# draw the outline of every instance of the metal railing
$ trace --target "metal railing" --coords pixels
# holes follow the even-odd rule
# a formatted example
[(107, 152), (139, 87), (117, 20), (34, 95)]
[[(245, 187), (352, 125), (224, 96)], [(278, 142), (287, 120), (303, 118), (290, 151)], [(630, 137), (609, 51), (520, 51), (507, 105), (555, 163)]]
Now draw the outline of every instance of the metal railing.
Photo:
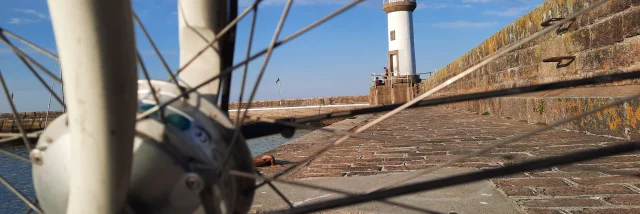
[[(421, 80), (425, 80), (433, 75), (434, 72), (427, 72), (423, 73), (417, 73), (417, 74), (420, 78)], [(422, 75), (424, 74), (429, 74), (429, 76), (423, 79), (421, 75)]]
[[(394, 72), (390, 73), (391, 75), (385, 78), (385, 73), (383, 72), (378, 73), (372, 72), (374, 73), (370, 73), (370, 80), (372, 84), (372, 86), (377, 87), (376, 81), (376, 77), (377, 77), (384, 82), (384, 86), (385, 85), (389, 84), (392, 88), (394, 80), (407, 80), (406, 82), (413, 84), (413, 78), (410, 77), (412, 76), (399, 76), (399, 72)], [(425, 72), (423, 73), (419, 73), (415, 74), (419, 77), (420, 81), (428, 79), (433, 73), (434, 72)], [(423, 79), (421, 75), (427, 75), (425, 74), (429, 74), (429, 76)]]
[(389, 76), (384, 76), (387, 74), (384, 72), (377, 73), (373, 72), (375, 73), (370, 73), (370, 81), (372, 82), (372, 86), (378, 87), (377, 86), (376, 81), (376, 77), (377, 77), (385, 83), (383, 84), (387, 84), (388, 80), (389, 82), (390, 80), (392, 85), (392, 79), (397, 78), (399, 78), (395, 76), (397, 76), (400, 74), (397, 72), (390, 72), (391, 75)]
[(383, 4), (393, 3), (398, 2), (406, 2), (404, 1), (411, 2), (416, 2), (416, 0), (383, 0)]

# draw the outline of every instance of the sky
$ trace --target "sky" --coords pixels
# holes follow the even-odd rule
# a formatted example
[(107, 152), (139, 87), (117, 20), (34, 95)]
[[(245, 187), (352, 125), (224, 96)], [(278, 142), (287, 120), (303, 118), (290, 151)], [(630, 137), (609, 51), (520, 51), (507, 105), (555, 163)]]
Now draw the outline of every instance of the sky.
[[(364, 95), (368, 93), (370, 83), (369, 76), (371, 72), (382, 72), (387, 62), (387, 15), (382, 9), (382, 0), (368, 0), (275, 50), (256, 94), (256, 100), (284, 99), (350, 95)], [(445, 66), (483, 41), (517, 18), (538, 6), (544, 0), (417, 0), (418, 8), (413, 12), (416, 64), (418, 73), (430, 72)], [(46, 0), (22, 0), (18, 1), (0, 1), (0, 27), (10, 31), (56, 54), (56, 46)], [(171, 67), (174, 71), (178, 68), (179, 58), (177, 7), (177, 0), (132, 0), (133, 7)], [(0, 43), (0, 70), (14, 98), (18, 112), (48, 110), (50, 95), (44, 87), (6, 45)], [(295, 0), (279, 38), (284, 38), (320, 18), (347, 4), (352, 0)], [(286, 0), (264, 0), (259, 9), (252, 51), (256, 53), (269, 46)], [(137, 46), (153, 79), (167, 79), (166, 71), (139, 30), (136, 30)], [(244, 61), (251, 21), (251, 14), (238, 23), (234, 62)], [(55, 61), (21, 44), (15, 40), (11, 41), (50, 70), (60, 71)], [(250, 63), (246, 91), (252, 89), (264, 58), (260, 57)], [(234, 71), (231, 101), (238, 101), (242, 68)], [(9, 106), (4, 96), (0, 96), (0, 112), (10, 112)], [(245, 10), (253, 0), (240, 0), (239, 12)], [(280, 95), (276, 80), (280, 76), (283, 95)], [(50, 109), (61, 109), (52, 99)], [(45, 79), (51, 88), (51, 79), (45, 76)], [(60, 86), (56, 84), (54, 88), (61, 94)]]

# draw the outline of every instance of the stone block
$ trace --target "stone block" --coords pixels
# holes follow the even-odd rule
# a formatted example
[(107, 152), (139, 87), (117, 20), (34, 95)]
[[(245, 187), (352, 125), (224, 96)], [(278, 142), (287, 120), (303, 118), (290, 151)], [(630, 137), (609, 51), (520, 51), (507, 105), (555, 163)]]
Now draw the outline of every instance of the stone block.
[(624, 37), (630, 37), (638, 35), (640, 35), (640, 7), (635, 7), (637, 8), (634, 8), (630, 11), (622, 16), (623, 28), (622, 33)]
[(631, 44), (627, 43), (619, 43), (614, 46), (612, 53), (613, 55), (612, 66), (616, 68), (625, 68), (629, 67), (633, 65), (637, 62), (636, 58), (640, 58), (639, 54), (640, 50), (635, 50), (631, 48)]
[(608, 70), (612, 68), (613, 61), (612, 58), (613, 53), (613, 49), (608, 47), (604, 47), (606, 48), (602, 48), (591, 50), (583, 54), (578, 55), (579, 60), (576, 60), (577, 65), (577, 69), (583, 72), (591, 72), (597, 70)]
[(574, 178), (571, 178), (572, 181), (579, 184), (580, 185), (599, 185), (605, 183), (612, 184), (617, 183), (615, 184), (624, 183), (640, 183), (640, 178), (636, 178), (621, 176), (605, 176), (603, 177), (592, 177), (582, 178), (578, 177)]
[(624, 214), (635, 214), (640, 213), (640, 208), (588, 208), (584, 209), (578, 210), (572, 212), (572, 214)]
[(570, 198), (551, 198), (549, 199), (542, 199), (524, 200), (520, 201), (521, 205), (527, 207), (595, 207), (607, 205), (604, 201), (597, 199)]
[(604, 22), (595, 24), (591, 28), (591, 44), (590, 48), (597, 48), (605, 46), (611, 45), (617, 42), (621, 42), (624, 38), (623, 31), (623, 26), (622, 17), (618, 16), (619, 17), (614, 17)]
[(569, 53), (576, 53), (590, 48), (591, 42), (591, 29), (589, 28), (584, 28), (579, 30), (567, 33), (563, 38), (565, 39), (565, 45), (568, 52)]
[[(631, 0), (616, 0), (612, 1), (608, 1), (602, 5), (596, 8), (595, 8), (590, 12), (584, 15), (589, 18), (588, 19), (588, 24), (593, 24), (597, 22), (607, 18), (612, 15), (623, 11), (627, 9), (631, 6)], [(590, 0), (592, 1), (590, 2), (596, 2), (594, 1)]]
[(552, 187), (536, 188), (536, 191), (544, 195), (551, 196), (592, 196), (597, 195), (620, 194), (634, 194), (635, 192), (623, 186), (619, 185), (598, 185), (596, 186), (585, 186), (563, 187)]
[(563, 211), (558, 209), (551, 209), (533, 208), (528, 208), (524, 211), (528, 214), (564, 214), (567, 213)]
[(615, 205), (640, 205), (640, 195), (636, 194), (632, 194), (634, 195), (621, 195), (609, 197), (608, 197), (604, 200)]
[(530, 188), (518, 186), (501, 186), (500, 189), (501, 190), (508, 196), (536, 196), (536, 193)]
[(554, 178), (526, 178), (524, 179), (497, 179), (493, 180), (494, 183), (500, 187), (501, 186), (522, 186), (539, 187), (562, 186), (567, 186), (569, 185), (560, 179)]

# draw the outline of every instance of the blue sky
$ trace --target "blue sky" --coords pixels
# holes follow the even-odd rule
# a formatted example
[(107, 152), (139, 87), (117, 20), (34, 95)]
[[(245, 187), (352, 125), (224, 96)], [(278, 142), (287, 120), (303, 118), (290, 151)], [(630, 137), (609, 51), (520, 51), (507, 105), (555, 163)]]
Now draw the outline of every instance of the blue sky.
[[(278, 99), (278, 88), (274, 81), (280, 76), (283, 84), (283, 98), (295, 98), (346, 95), (363, 95), (368, 93), (369, 73), (382, 71), (382, 67), (386, 66), (387, 42), (387, 17), (381, 8), (382, 0), (369, 0), (287, 44), (275, 50), (255, 99)], [(544, 0), (418, 0), (418, 8), (414, 13), (414, 29), (417, 72), (429, 72), (444, 66), (480, 43), (507, 24), (541, 4)], [(56, 52), (52, 29), (45, 0), (0, 1), (0, 26), (21, 36), (51, 51)], [(173, 69), (177, 69), (178, 61), (177, 8), (176, 0), (133, 0), (133, 6)], [(19, 111), (30, 111), (45, 110), (50, 96), (37, 80), (4, 44), (0, 44), (0, 68), (12, 92)], [(351, 0), (296, 0), (281, 34), (281, 39), (290, 34), (348, 3)], [(286, 0), (265, 0), (259, 11), (255, 37), (252, 52), (257, 52), (268, 46)], [(167, 75), (148, 43), (138, 34), (138, 47), (154, 79), (166, 79)], [(251, 16), (239, 22), (235, 62), (243, 60), (245, 54)], [(18, 45), (53, 71), (57, 67), (54, 61), (23, 46)], [(250, 64), (248, 82), (253, 87), (263, 57)], [(237, 100), (241, 70), (238, 69), (232, 90), (232, 100)], [(0, 101), (0, 112), (10, 111), (4, 97)], [(244, 10), (252, 0), (240, 0), (240, 11)], [(60, 108), (54, 104), (52, 108)]]

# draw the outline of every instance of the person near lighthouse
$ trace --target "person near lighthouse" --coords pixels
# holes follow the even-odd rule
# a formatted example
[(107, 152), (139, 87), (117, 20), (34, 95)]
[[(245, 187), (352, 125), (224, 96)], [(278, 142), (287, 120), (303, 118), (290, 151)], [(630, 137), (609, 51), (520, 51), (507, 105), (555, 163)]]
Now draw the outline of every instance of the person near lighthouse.
[(387, 79), (387, 78), (389, 75), (389, 71), (387, 67), (385, 67), (383, 68), (385, 72), (383, 78), (383, 79)]

